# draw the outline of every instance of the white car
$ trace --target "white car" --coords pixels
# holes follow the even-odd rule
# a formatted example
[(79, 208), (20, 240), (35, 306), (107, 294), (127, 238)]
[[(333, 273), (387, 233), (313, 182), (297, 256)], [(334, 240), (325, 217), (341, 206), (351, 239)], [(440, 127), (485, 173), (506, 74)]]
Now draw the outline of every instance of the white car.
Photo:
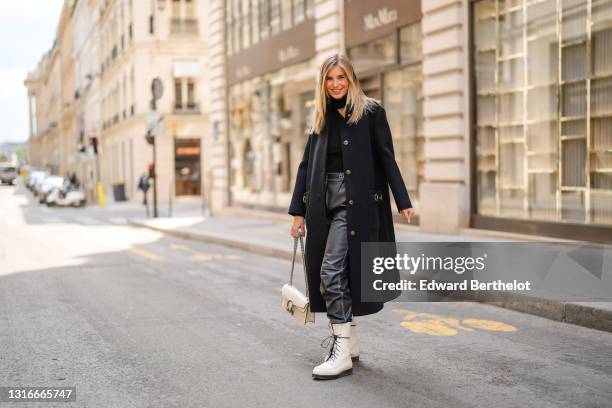
[(45, 203), (47, 194), (52, 190), (56, 188), (61, 188), (64, 183), (64, 177), (51, 175), (43, 179), (37, 189), (37, 197), (40, 203)]
[(46, 171), (42, 171), (38, 170), (39, 171), (33, 171), (29, 173), (26, 180), (26, 184), (29, 189), (33, 191), (35, 185), (40, 181), (46, 177), (48, 173)]

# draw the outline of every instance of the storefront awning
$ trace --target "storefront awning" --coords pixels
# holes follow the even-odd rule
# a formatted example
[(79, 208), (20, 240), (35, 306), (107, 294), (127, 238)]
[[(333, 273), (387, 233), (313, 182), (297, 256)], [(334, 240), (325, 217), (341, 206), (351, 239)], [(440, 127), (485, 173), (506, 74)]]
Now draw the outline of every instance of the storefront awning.
[(198, 60), (183, 60), (181, 61), (173, 61), (173, 76), (176, 78), (194, 78), (199, 77), (200, 73), (200, 68)]

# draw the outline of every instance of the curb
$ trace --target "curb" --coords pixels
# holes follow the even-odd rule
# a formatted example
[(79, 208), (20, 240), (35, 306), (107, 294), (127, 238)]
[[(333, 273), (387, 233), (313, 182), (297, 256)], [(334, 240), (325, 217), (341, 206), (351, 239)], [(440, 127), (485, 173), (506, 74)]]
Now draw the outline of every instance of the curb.
[[(568, 323), (584, 327), (612, 333), (612, 310), (602, 309), (580, 304), (546, 299), (505, 292), (490, 293), (486, 292), (476, 292), (473, 297), (473, 301), (533, 315), (561, 322)], [(254, 243), (241, 242), (226, 238), (199, 232), (195, 233), (157, 227), (134, 221), (128, 219), (128, 225), (153, 230), (171, 236), (192, 240), (216, 244), (242, 250), (256, 254), (291, 261), (293, 256), (293, 251), (272, 248)], [(301, 260), (301, 256), (298, 252), (295, 260)]]
[[(275, 249), (265, 245), (261, 245), (254, 243), (241, 242), (226, 238), (202, 233), (194, 233), (186, 231), (179, 231), (157, 227), (134, 221), (128, 220), (128, 225), (153, 230), (171, 236), (221, 245), (242, 250), (260, 255), (273, 257), (291, 261), (293, 256), (293, 252), (289, 250)], [(301, 261), (301, 254), (298, 252), (296, 259)]]

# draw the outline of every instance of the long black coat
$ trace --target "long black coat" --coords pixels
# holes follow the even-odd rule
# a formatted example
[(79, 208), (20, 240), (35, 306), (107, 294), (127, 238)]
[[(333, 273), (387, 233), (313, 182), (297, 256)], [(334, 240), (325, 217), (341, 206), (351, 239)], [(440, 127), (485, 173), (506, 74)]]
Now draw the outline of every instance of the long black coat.
[[(356, 316), (376, 313), (382, 309), (383, 302), (361, 302), (361, 242), (395, 242), (388, 186), (390, 187), (399, 211), (412, 207), (405, 185), (395, 159), (391, 134), (384, 108), (378, 105), (364, 115), (356, 124), (343, 126), (341, 131), (342, 153), (347, 201), (347, 230), (349, 246), (349, 274), (353, 311)], [(298, 169), (295, 186), (288, 214), (304, 216), (306, 225), (306, 263), (310, 303), (313, 312), (326, 312), (325, 302), (320, 292), (320, 270), (325, 249), (330, 222), (326, 215), (325, 202), (325, 174), (327, 150), (327, 128), (318, 133), (310, 133), (302, 159)], [(350, 109), (346, 119), (350, 118)], [(393, 280), (399, 280), (399, 274)]]

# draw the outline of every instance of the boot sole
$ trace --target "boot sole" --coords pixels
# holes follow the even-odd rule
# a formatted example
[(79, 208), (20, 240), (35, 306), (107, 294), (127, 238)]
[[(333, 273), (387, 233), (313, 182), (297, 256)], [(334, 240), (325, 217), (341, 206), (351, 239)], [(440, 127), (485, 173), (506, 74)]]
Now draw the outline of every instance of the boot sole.
[(352, 368), (335, 375), (326, 375), (312, 374), (313, 379), (318, 380), (330, 380), (340, 378), (344, 376), (351, 375), (352, 373)]

